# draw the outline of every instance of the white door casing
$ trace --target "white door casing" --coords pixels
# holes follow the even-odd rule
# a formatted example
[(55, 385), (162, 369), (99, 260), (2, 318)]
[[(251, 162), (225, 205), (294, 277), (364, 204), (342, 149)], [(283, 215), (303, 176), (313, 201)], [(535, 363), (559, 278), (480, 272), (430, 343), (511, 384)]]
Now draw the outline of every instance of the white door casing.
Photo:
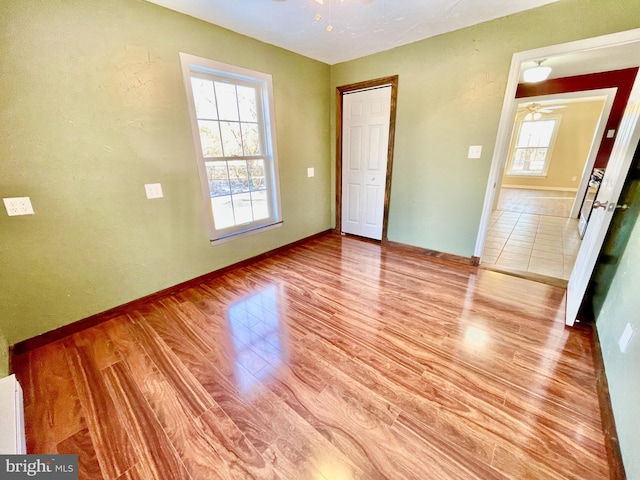
[(391, 96), (392, 86), (383, 87), (349, 93), (343, 95), (342, 126), (342, 199), (341, 232), (381, 240), (382, 236), (389, 139)]
[(601, 207), (593, 208), (579, 252), (567, 286), (566, 313), (566, 324), (570, 326), (574, 324), (602, 245), (615, 210), (637, 146), (640, 140), (640, 79), (636, 79), (635, 85), (624, 113), (606, 170), (594, 204), (600, 203)]

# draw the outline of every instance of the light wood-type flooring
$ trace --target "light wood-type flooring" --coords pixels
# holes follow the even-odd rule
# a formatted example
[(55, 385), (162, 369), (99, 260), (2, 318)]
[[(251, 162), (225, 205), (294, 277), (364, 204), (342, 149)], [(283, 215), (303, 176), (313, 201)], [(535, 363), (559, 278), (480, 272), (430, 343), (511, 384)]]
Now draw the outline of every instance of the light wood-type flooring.
[(336, 235), (327, 235), (255, 264), (231, 272), (195, 287), (138, 307), (124, 315), (14, 358), (14, 367), (24, 390), (28, 451), (32, 453), (78, 453), (81, 479), (290, 479), (294, 480), (399, 479), (607, 479), (609, 474), (595, 381), (590, 328), (564, 328), (564, 289), (494, 272), (456, 264)]

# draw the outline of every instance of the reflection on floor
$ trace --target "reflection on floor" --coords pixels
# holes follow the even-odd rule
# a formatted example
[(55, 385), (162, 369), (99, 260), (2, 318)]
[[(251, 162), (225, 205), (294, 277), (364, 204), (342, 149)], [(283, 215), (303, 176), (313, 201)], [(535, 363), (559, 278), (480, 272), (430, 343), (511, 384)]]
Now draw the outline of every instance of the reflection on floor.
[(236, 381), (243, 392), (250, 391), (257, 381), (273, 373), (283, 361), (280, 334), (279, 292), (276, 286), (272, 285), (229, 306), (227, 318), (235, 352), (235, 367)]
[(493, 211), (481, 262), (482, 267), (521, 275), (533, 278), (539, 276), (560, 279), (560, 284), (565, 284), (571, 273), (581, 242), (578, 231), (578, 220), (568, 218), (573, 199), (568, 192), (554, 192), (517, 189), (502, 189), (497, 210)]

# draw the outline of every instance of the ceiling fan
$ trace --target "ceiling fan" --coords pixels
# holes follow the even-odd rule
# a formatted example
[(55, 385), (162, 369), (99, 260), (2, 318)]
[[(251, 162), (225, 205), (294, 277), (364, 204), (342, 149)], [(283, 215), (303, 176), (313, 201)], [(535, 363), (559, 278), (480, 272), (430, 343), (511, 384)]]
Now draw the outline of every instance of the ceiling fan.
[(525, 120), (537, 120), (542, 117), (542, 113), (551, 113), (555, 110), (565, 108), (568, 106), (566, 105), (557, 105), (545, 106), (539, 103), (533, 102), (526, 105), (519, 106), (519, 110), (525, 110), (528, 112), (525, 117)]

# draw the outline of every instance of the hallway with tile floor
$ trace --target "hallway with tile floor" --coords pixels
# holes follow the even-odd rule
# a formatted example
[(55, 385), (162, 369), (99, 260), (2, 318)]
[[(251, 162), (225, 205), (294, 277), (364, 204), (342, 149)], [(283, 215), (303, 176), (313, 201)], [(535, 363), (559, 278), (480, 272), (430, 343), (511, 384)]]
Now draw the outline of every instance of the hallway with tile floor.
[(499, 205), (492, 215), (481, 262), (481, 267), (523, 275), (550, 277), (566, 281), (570, 276), (581, 242), (578, 230), (578, 220), (559, 216), (552, 216), (516, 211), (509, 211), (509, 203)]

